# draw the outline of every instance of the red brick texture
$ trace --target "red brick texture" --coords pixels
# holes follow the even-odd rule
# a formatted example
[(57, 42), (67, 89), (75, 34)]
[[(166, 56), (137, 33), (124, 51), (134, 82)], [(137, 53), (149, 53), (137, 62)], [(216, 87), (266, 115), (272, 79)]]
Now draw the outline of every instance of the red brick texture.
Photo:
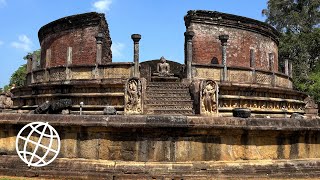
[[(231, 66), (250, 67), (250, 49), (253, 49), (255, 53), (255, 61), (256, 69), (269, 70), (270, 68), (269, 57), (269, 53), (274, 53), (274, 70), (278, 71), (278, 41), (274, 38), (277, 38), (275, 30), (262, 22), (259, 24), (254, 20), (242, 17), (222, 13), (206, 11), (189, 11), (187, 16), (185, 18), (187, 31), (194, 31), (195, 35), (193, 39), (193, 63), (204, 64), (211, 64), (215, 62), (222, 65), (222, 60), (221, 43), (219, 39), (219, 35), (225, 34), (229, 35), (229, 38), (227, 48), (227, 65)], [(258, 26), (261, 24), (267, 27)], [(218, 20), (220, 24), (216, 22)]]
[(103, 14), (93, 13), (87, 13), (85, 14), (77, 15), (63, 18), (50, 23), (46, 25), (39, 30), (39, 38), (41, 46), (41, 67), (45, 68), (47, 59), (46, 58), (46, 50), (49, 49), (51, 50), (51, 58), (49, 64), (50, 67), (63, 66), (67, 65), (67, 51), (68, 47), (72, 47), (72, 65), (92, 65), (96, 63), (96, 37), (99, 32), (104, 33), (103, 46), (102, 64), (104, 64), (112, 61), (111, 48), (111, 39), (109, 33), (108, 26)]

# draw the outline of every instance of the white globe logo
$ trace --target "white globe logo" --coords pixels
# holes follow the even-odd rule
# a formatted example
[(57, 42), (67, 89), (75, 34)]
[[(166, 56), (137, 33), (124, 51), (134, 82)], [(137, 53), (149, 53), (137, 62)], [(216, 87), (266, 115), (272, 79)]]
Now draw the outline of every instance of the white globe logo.
[(26, 125), (20, 130), (17, 136), (16, 141), (16, 151), (19, 156), (28, 166), (39, 167), (45, 166), (49, 164), (54, 161), (54, 159), (58, 156), (60, 149), (60, 138), (57, 132), (52, 126), (47, 123), (41, 122), (34, 122)]

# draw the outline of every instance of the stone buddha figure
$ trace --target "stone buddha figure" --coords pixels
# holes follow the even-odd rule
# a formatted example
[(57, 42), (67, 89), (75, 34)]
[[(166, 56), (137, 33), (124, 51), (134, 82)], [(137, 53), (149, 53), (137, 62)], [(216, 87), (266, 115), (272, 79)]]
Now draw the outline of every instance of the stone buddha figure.
[(153, 73), (153, 75), (161, 77), (167, 77), (175, 75), (172, 73), (170, 73), (170, 66), (166, 61), (166, 59), (162, 56), (160, 59), (160, 63), (157, 64), (157, 72), (155, 73)]

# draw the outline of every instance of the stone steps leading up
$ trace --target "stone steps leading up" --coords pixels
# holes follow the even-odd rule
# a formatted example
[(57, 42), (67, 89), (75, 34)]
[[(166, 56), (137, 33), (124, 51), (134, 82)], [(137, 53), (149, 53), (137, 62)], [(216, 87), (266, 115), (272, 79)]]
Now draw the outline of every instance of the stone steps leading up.
[(152, 110), (148, 110), (147, 109), (146, 114), (156, 114), (160, 115), (159, 114), (167, 115), (171, 114), (169, 115), (192, 115), (194, 114), (193, 110), (168, 110), (158, 109), (154, 109)]
[(179, 82), (151, 82), (147, 85), (146, 92), (146, 96), (144, 104), (146, 110), (146, 114), (163, 114), (176, 115), (180, 114), (186, 115), (190, 115), (194, 114), (193, 107), (193, 102), (191, 98), (188, 86)]

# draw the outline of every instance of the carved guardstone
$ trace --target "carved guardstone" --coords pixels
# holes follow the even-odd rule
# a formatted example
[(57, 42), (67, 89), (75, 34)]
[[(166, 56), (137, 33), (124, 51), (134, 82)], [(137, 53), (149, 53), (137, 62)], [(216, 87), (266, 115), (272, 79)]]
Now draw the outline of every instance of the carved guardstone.
[(200, 84), (200, 90), (201, 88), (200, 95), (200, 114), (203, 115), (214, 116), (218, 116), (218, 85), (215, 81), (211, 80), (203, 80)]
[(127, 115), (143, 114), (143, 81), (142, 81), (138, 78), (134, 77), (127, 80), (125, 88), (125, 104), (124, 113)]

